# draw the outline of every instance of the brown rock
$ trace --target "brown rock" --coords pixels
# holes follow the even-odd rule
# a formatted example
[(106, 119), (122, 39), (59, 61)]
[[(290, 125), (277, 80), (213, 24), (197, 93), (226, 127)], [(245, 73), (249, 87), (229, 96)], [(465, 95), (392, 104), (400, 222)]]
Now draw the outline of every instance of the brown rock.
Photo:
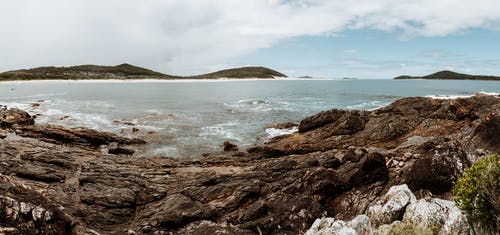
[(225, 141), (223, 144), (223, 151), (227, 152), (234, 151), (238, 151), (238, 146), (229, 142), (230, 141)]
[(13, 126), (14, 124), (21, 125), (33, 125), (34, 123), (34, 118), (32, 117), (26, 112), (16, 108), (12, 108), (8, 109), (4, 107), (2, 109), (0, 106), (0, 128), (7, 128)]

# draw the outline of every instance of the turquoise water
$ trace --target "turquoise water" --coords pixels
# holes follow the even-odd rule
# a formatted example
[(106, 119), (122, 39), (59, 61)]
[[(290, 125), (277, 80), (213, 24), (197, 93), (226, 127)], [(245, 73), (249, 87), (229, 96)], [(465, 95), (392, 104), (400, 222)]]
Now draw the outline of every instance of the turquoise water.
[[(262, 141), (276, 134), (276, 130), (266, 129), (270, 124), (285, 122), (298, 122), (305, 117), (320, 111), (333, 108), (352, 109), (372, 109), (386, 105), (397, 99), (412, 96), (440, 96), (445, 97), (468, 96), (479, 92), (500, 93), (500, 81), (442, 81), (420, 80), (381, 80), (279, 80), (168, 82), (102, 82), (49, 81), (0, 83), (0, 104), (25, 109), (34, 115), (39, 114), (36, 122), (59, 124), (69, 126), (82, 126), (116, 133), (127, 136), (144, 138), (150, 142), (149, 154), (161, 156), (185, 156), (196, 157), (203, 153), (220, 150), (220, 145), (227, 140), (234, 142), (243, 148)], [(41, 106), (31, 107), (36, 101)]]

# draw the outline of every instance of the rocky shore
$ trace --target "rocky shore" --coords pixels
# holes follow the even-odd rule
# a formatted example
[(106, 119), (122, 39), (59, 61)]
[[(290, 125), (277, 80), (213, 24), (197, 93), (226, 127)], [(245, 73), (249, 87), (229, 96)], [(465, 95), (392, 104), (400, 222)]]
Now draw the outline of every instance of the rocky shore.
[[(190, 159), (177, 159), (134, 156), (134, 150), (145, 144), (143, 140), (123, 138), (114, 134), (82, 128), (72, 128), (36, 123), (35, 119), (23, 110), (0, 108), (0, 219), (0, 234), (299, 234), (304, 233), (313, 234), (330, 229), (340, 224), (353, 233), (370, 234), (372, 228), (379, 231), (395, 221), (418, 220), (419, 208), (430, 209), (433, 204), (445, 205), (447, 216), (432, 225), (441, 233), (460, 234), (448, 221), (464, 221), (448, 219), (458, 214), (453, 211), (451, 187), (467, 167), (489, 153), (500, 152), (500, 96), (477, 95), (472, 97), (450, 100), (426, 98), (406, 98), (374, 111), (329, 110), (316, 114), (301, 121), (295, 134), (276, 137), (265, 144), (243, 151), (227, 142), (227, 151)], [(397, 208), (386, 204), (392, 200), (399, 203)], [(400, 196), (401, 200), (393, 199), (395, 194)], [(443, 214), (440, 210), (433, 214)]]

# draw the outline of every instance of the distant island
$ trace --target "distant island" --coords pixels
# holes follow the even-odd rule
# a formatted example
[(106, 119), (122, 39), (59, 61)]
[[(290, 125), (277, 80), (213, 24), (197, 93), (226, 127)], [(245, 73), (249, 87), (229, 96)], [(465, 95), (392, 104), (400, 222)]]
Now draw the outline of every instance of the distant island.
[(239, 79), (242, 78), (253, 78), (268, 79), (278, 77), (287, 77), (286, 75), (271, 69), (263, 67), (245, 67), (229, 69), (206, 74), (191, 76), (179, 76), (169, 75), (144, 68), (139, 67), (128, 64), (121, 64), (116, 66), (83, 65), (67, 67), (41, 67), (29, 69), (24, 69), (11, 71), (0, 73), (0, 81), (27, 80), (82, 80), (105, 79), (121, 79), (125, 80), (132, 79), (207, 79), (234, 78)]
[(476, 75), (472, 75), (453, 72), (454, 71), (444, 70), (446, 71), (441, 71), (436, 73), (425, 76), (409, 76), (407, 75), (395, 77), (394, 79), (425, 79), (444, 80), (500, 80), (500, 77), (494, 76)]

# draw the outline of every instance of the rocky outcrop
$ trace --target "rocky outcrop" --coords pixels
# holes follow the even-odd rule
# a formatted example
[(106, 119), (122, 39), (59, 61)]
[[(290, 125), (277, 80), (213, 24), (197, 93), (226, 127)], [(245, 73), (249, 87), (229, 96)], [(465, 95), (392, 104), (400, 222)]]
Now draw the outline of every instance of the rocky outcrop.
[(34, 123), (34, 118), (30, 116), (27, 112), (20, 110), (16, 108), (7, 109), (7, 107), (3, 106), (4, 107), (0, 106), (0, 127), (5, 128), (11, 127), (15, 124), (24, 125), (33, 125)]
[(376, 205), (370, 207), (368, 211), (368, 215), (372, 218), (375, 225), (389, 224), (394, 221), (398, 220), (402, 220), (404, 214), (407, 206), (411, 204), (416, 202), (416, 198), (406, 184), (395, 186), (391, 187), (387, 193), (378, 201)]
[[(432, 197), (450, 199), (449, 188), (466, 167), (489, 152), (495, 151), (498, 145), (486, 141), (497, 133), (487, 132), (496, 125), (496, 114), (500, 109), (500, 97), (480, 95), (466, 99), (448, 100), (436, 100), (428, 98), (410, 98), (399, 100), (388, 106), (374, 111), (329, 111), (304, 119), (300, 133), (277, 137), (246, 152), (234, 151), (215, 153), (183, 159), (160, 158), (140, 155), (140, 147), (144, 142), (94, 130), (37, 124), (20, 110), (4, 109), (2, 118), (7, 124), (0, 127), (0, 172), (3, 182), (0, 186), (0, 216), (11, 216), (17, 208), (23, 219), (0, 220), (0, 231), (10, 231), (14, 234), (23, 234), (27, 231), (60, 231), (77, 234), (207, 234), (296, 234), (306, 232), (317, 218), (330, 217), (318, 229), (330, 227), (343, 221), (347, 230), (362, 231), (366, 224), (365, 216), (352, 220), (359, 214), (369, 214), (374, 225), (400, 220), (435, 221), (426, 217), (418, 205), (425, 204), (427, 209), (434, 208), (432, 204), (449, 206), (438, 201), (426, 201), (421, 199)], [(439, 225), (442, 232), (461, 228), (461, 218), (451, 206), (442, 213), (446, 218)], [(21, 202), (29, 206), (30, 210), (20, 209)], [(390, 189), (405, 183), (409, 185)]]
[(347, 222), (347, 223), (341, 220), (336, 220), (333, 218), (323, 218), (315, 220), (310, 229), (306, 231), (305, 235), (336, 235), (340, 234), (345, 235), (373, 235), (370, 219), (365, 215), (359, 215), (352, 220)]
[(389, 234), (389, 231), (400, 222), (412, 224), (423, 229), (428, 229), (437, 234), (471, 234), (471, 229), (466, 217), (455, 204), (453, 201), (444, 200), (436, 198), (429, 198), (417, 200), (415, 196), (406, 185), (392, 186), (387, 193), (381, 198), (377, 204), (369, 208), (368, 213), (371, 220), (377, 228), (376, 233), (383, 234)]

